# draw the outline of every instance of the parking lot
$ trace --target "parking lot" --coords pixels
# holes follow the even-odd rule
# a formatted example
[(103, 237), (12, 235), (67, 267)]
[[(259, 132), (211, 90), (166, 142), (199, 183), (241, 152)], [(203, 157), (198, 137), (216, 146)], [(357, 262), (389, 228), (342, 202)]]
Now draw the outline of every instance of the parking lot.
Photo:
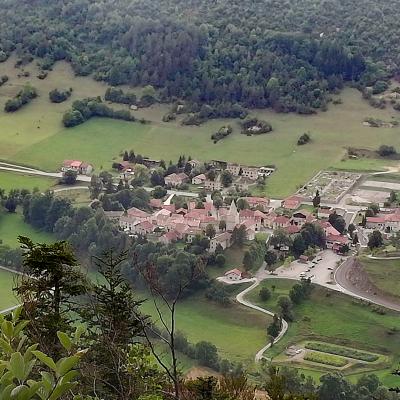
[(289, 265), (280, 267), (275, 270), (273, 274), (265, 270), (258, 272), (257, 276), (260, 280), (274, 278), (294, 279), (299, 280), (303, 278), (306, 279), (310, 278), (312, 282), (321, 285), (331, 287), (333, 288), (335, 285), (333, 281), (333, 272), (339, 262), (344, 261), (345, 258), (338, 255), (330, 250), (325, 250), (320, 252), (319, 252), (313, 260), (306, 263), (296, 260)]

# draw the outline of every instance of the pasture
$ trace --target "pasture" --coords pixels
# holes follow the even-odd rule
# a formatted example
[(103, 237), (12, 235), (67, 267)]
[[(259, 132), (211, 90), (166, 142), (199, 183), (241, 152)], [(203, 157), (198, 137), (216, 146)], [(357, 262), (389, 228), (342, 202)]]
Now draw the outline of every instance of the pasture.
[[(247, 365), (252, 365), (254, 361), (254, 357), (258, 350), (264, 346), (267, 340), (266, 333), (266, 327), (270, 322), (269, 318), (257, 312), (236, 304), (226, 307), (221, 306), (216, 303), (206, 300), (203, 296), (199, 295), (182, 301), (178, 304), (177, 311), (177, 329), (185, 333), (192, 344), (203, 340), (208, 341), (216, 345), (221, 358), (226, 358), (232, 361), (241, 362)], [(149, 300), (141, 307), (142, 311), (155, 317), (155, 311), (153, 303)]]
[(39, 231), (35, 229), (30, 225), (24, 222), (23, 217), (21, 213), (12, 213), (0, 212), (0, 239), (3, 244), (8, 245), (13, 248), (19, 247), (18, 239), (18, 235), (30, 237), (34, 242), (39, 242), (43, 243), (52, 241), (52, 235), (46, 232)]
[[(315, 287), (309, 299), (293, 308), (295, 320), (289, 324), (288, 332), (265, 356), (270, 357), (276, 357), (287, 347), (303, 340), (316, 339), (323, 342), (347, 346), (351, 348), (390, 355), (391, 359), (386, 365), (374, 366), (374, 370), (386, 384), (394, 384), (396, 380), (392, 377), (390, 373), (400, 360), (400, 322), (398, 313), (388, 311), (383, 315), (374, 312), (372, 307), (355, 300), (348, 296), (319, 287)], [(270, 310), (278, 311), (277, 302), (278, 296), (287, 295), (294, 282), (280, 279), (271, 279), (263, 282), (261, 286), (250, 293), (248, 297), (255, 303)], [(260, 287), (268, 287), (272, 294), (271, 298), (266, 302), (261, 301), (258, 294)], [(319, 375), (324, 371), (308, 367), (314, 377)], [(353, 372), (350, 379), (357, 379), (358, 375)]]
[[(360, 93), (353, 89), (345, 89), (340, 95), (343, 104), (336, 105), (330, 104), (328, 111), (309, 116), (290, 114), (279, 114), (266, 110), (254, 110), (254, 114), (270, 122), (275, 130), (270, 134), (248, 137), (239, 133), (238, 121), (228, 120), (212, 120), (198, 127), (180, 126), (180, 119), (169, 123), (161, 122), (162, 116), (168, 109), (168, 105), (159, 105), (134, 112), (139, 117), (143, 117), (151, 121), (149, 125), (102, 119), (95, 119), (83, 125), (70, 129), (63, 128), (61, 121), (62, 115), (74, 99), (104, 94), (107, 86), (88, 77), (74, 77), (68, 64), (59, 62), (44, 80), (36, 79), (37, 69), (34, 62), (24, 68), (31, 73), (29, 77), (18, 78), (14, 67), (15, 57), (11, 57), (7, 62), (0, 64), (0, 75), (7, 74), (10, 78), (9, 82), (0, 88), (0, 158), (53, 170), (66, 158), (78, 158), (94, 163), (97, 170), (110, 168), (112, 160), (118, 158), (121, 150), (134, 148), (135, 152), (155, 158), (176, 160), (182, 153), (201, 160), (219, 159), (257, 165), (274, 164), (278, 169), (267, 181), (265, 193), (272, 197), (285, 197), (306, 182), (319, 170), (331, 167), (356, 170), (382, 170), (387, 165), (398, 165), (396, 162), (368, 159), (341, 161), (348, 146), (376, 149), (382, 144), (390, 144), (400, 148), (400, 127), (388, 128), (373, 128), (362, 125), (365, 116), (388, 120), (400, 117), (397, 111), (372, 109), (361, 97)], [(28, 81), (39, 90), (39, 97), (14, 114), (5, 114), (2, 109), (6, 100), (14, 95)], [(55, 88), (73, 88), (73, 96), (67, 101), (60, 104), (49, 103), (48, 92)], [(228, 137), (214, 145), (209, 138), (222, 124), (231, 123), (235, 131)], [(310, 132), (313, 141), (303, 146), (297, 146), (297, 139), (303, 132)]]
[(38, 176), (10, 172), (0, 171), (0, 188), (5, 190), (7, 192), (13, 189), (25, 189), (32, 190), (36, 188), (40, 191), (44, 191), (51, 188), (54, 185), (58, 183), (56, 179)]
[(12, 288), (14, 285), (15, 274), (2, 270), (0, 270), (0, 311), (8, 308), (18, 304), (18, 302), (15, 296), (12, 291)]

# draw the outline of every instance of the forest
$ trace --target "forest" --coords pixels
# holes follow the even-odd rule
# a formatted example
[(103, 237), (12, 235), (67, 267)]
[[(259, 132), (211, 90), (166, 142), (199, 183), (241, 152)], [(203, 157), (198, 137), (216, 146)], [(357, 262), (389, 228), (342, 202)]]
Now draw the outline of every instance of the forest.
[(351, 0), (324, 1), (320, 0), (294, 1), (260, 0), (244, 3), (237, 0), (170, 1), (124, 0), (68, 0), (57, 2), (46, 0), (21, 0), (17, 10), (12, 0), (1, 0), (0, 62), (6, 60), (13, 51), (17, 50), (20, 66), (38, 56), (43, 71), (50, 69), (57, 60), (68, 60), (77, 75), (93, 75), (95, 79), (105, 81), (114, 86), (122, 84), (155, 86), (160, 101), (169, 101), (180, 98), (197, 107), (203, 104), (226, 107), (238, 104), (250, 108), (271, 107), (280, 112), (312, 113), (319, 109), (326, 109), (332, 92), (336, 92), (347, 83), (362, 89), (368, 86), (386, 87), (381, 83), (398, 73), (399, 60), (396, 12), (399, 1), (384, 1), (361, 0), (356, 8)]

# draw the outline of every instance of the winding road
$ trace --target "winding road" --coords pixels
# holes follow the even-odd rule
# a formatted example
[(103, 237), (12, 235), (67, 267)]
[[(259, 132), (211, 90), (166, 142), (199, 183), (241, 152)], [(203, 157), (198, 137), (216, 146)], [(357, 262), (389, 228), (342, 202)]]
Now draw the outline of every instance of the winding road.
[[(245, 295), (257, 287), (261, 282), (256, 278), (252, 278), (253, 284), (239, 293), (236, 297), (237, 302), (245, 306), (250, 308), (261, 312), (270, 316), (274, 316), (274, 313), (259, 306), (255, 305), (249, 301), (244, 299)], [(270, 342), (256, 353), (255, 357), (255, 361), (258, 362), (264, 357), (264, 352), (272, 346), (272, 343)], [(288, 323), (282, 318), (282, 328), (278, 336), (275, 338), (274, 343), (278, 342), (285, 334), (288, 328)]]

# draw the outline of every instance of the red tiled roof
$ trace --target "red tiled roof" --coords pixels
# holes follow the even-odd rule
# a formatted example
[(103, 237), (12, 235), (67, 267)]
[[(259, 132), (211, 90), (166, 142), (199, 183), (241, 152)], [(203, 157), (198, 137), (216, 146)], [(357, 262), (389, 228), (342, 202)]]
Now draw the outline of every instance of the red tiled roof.
[(342, 244), (346, 244), (348, 242), (348, 238), (344, 236), (338, 235), (327, 235), (327, 236), (326, 240), (330, 242), (338, 242)]
[(237, 275), (241, 277), (242, 276), (242, 272), (238, 269), (233, 269), (228, 271), (225, 273), (225, 277), (226, 276), (230, 274), (232, 274)]
[(295, 225), (289, 225), (289, 226), (285, 228), (285, 231), (289, 234), (295, 234), (299, 232), (300, 232), (301, 228), (299, 226)]
[(278, 224), (288, 224), (289, 222), (289, 218), (285, 216), (277, 216), (274, 218), (274, 222)]
[(151, 215), (135, 207), (133, 207), (127, 210), (127, 212), (128, 216), (133, 217), (141, 218), (145, 218), (150, 216)]
[(161, 199), (151, 199), (149, 203), (152, 208), (162, 208), (162, 206), (163, 204)]
[(386, 221), (385, 217), (367, 217), (366, 220), (367, 222), (376, 223), (385, 223)]

